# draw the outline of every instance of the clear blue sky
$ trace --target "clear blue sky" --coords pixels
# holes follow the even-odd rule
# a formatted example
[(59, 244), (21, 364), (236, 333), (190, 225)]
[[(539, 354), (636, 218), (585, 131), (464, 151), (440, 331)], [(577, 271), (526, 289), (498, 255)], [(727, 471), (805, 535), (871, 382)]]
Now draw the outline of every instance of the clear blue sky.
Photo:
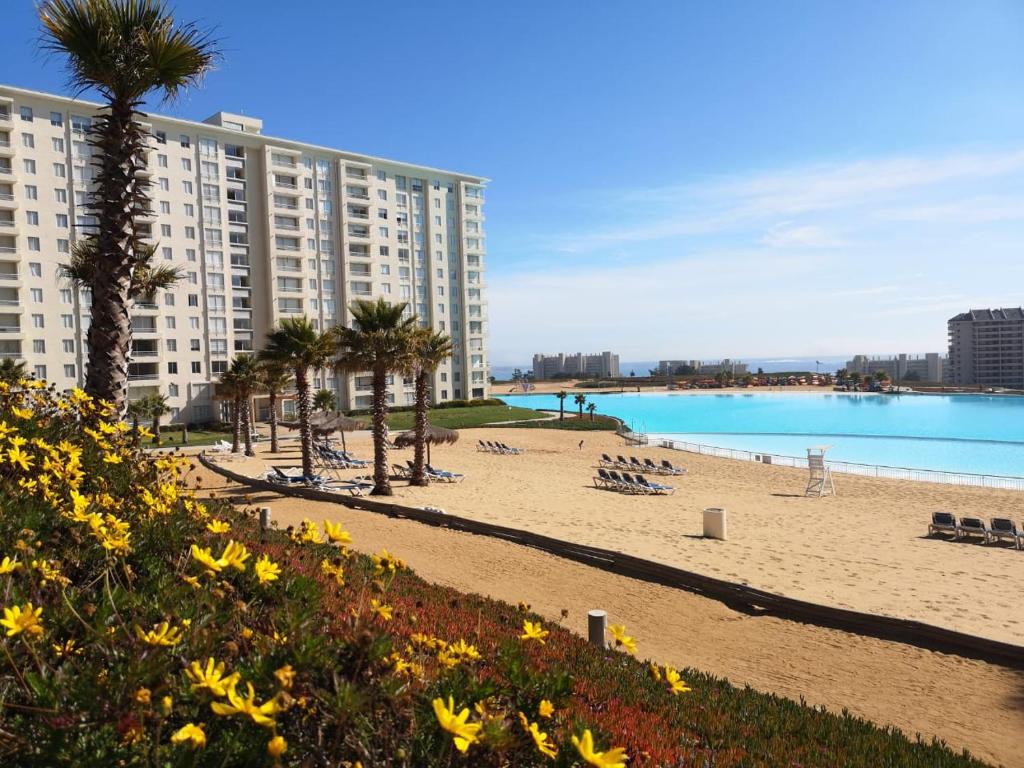
[[(625, 359), (936, 351), (944, 346), (946, 318), (967, 307), (1024, 303), (1024, 3), (1019, 0), (954, 2), (665, 2), (371, 3), (178, 0), (176, 15), (216, 27), (226, 55), (221, 67), (196, 91), (166, 111), (199, 120), (220, 109), (260, 116), (268, 133), (485, 175), (493, 179), (486, 205), (492, 361), (523, 364), (534, 351), (614, 349)], [(61, 64), (36, 53), (37, 24), (31, 0), (3, 0), (5, 49), (0, 61), (0, 81), (48, 91), (65, 91)]]

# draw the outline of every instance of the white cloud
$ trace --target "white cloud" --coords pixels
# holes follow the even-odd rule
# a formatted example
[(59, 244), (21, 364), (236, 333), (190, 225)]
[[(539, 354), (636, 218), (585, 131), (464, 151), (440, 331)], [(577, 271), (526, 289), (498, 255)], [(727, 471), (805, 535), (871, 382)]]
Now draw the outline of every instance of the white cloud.
[(772, 227), (761, 239), (762, 243), (771, 248), (835, 248), (847, 245), (845, 241), (821, 226), (807, 225), (796, 225), (792, 222), (783, 222)]

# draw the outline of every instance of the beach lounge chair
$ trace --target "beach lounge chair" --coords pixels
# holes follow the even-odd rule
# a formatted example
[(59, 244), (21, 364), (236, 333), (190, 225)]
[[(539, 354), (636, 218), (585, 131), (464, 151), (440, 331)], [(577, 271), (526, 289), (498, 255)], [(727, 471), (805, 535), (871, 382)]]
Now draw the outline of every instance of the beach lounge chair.
[(464, 474), (449, 472), (451, 471), (440, 470), (432, 467), (431, 465), (427, 464), (425, 470), (429, 476), (438, 478), (448, 482), (460, 482), (465, 478)]
[(607, 468), (615, 468), (617, 464), (608, 454), (604, 453), (601, 457), (600, 461), (598, 462), (600, 466)]
[(653, 493), (653, 489), (635, 479), (628, 473), (622, 471), (621, 476), (628, 490), (633, 493), (648, 494)]
[(661, 466), (665, 474), (676, 475), (683, 475), (687, 473), (687, 468), (677, 467), (667, 460), (661, 460)]
[(633, 493), (637, 492), (632, 483), (633, 482), (627, 482), (614, 470), (607, 470), (607, 474), (614, 484), (616, 490)]
[(488, 446), (490, 445), (485, 443), (482, 439), (478, 439), (478, 444), (477, 448), (478, 452), (490, 452), (493, 450)]
[(654, 463), (652, 459), (648, 457), (644, 457), (644, 471), (651, 472), (657, 474), (663, 474), (664, 472), (663, 468)]
[(630, 468), (635, 472), (644, 472), (650, 470), (636, 457), (631, 455), (630, 460)]
[(518, 455), (522, 453), (524, 449), (510, 447), (503, 443), (497, 443), (500, 449), (505, 453), (512, 455)]
[(616, 468), (621, 469), (630, 469), (631, 466), (629, 461), (628, 461), (621, 455), (617, 455), (617, 463)]
[(270, 472), (267, 473), (267, 479), (271, 481), (289, 485), (298, 484), (302, 484), (318, 486), (322, 486), (327, 483), (327, 479), (319, 475), (307, 476), (300, 474), (295, 475), (287, 473), (284, 469), (299, 469), (300, 473), (302, 468), (283, 468), (279, 466), (273, 466)]
[(975, 517), (961, 517), (959, 522), (961, 538), (966, 538), (972, 536), (980, 536), (984, 542), (988, 542), (990, 535), (990, 530), (988, 525), (983, 519)]
[(207, 449), (209, 453), (220, 454), (230, 454), (232, 451), (232, 443), (225, 441), (219, 440)]
[(675, 488), (674, 487), (651, 482), (641, 475), (638, 475), (634, 477), (636, 483), (649, 489), (651, 493), (662, 495), (669, 495), (674, 492)]
[(959, 524), (953, 514), (946, 512), (932, 512), (932, 520), (928, 527), (928, 535), (930, 536), (940, 532), (951, 532), (958, 539), (960, 535)]
[(409, 469), (398, 464), (393, 464), (392, 468), (395, 474), (400, 478), (407, 479), (411, 476), (411, 472)]
[(372, 465), (372, 462), (368, 460), (362, 460), (355, 457), (346, 451), (336, 451), (343, 461), (347, 463), (352, 467), (366, 467)]
[(598, 475), (592, 479), (596, 488), (604, 488), (617, 489), (618, 483), (612, 479), (607, 470), (603, 468), (598, 468)]
[(989, 541), (996, 541), (1004, 539), (1008, 539), (1014, 544), (1015, 548), (1020, 549), (1024, 540), (1014, 521), (1008, 518), (990, 518)]

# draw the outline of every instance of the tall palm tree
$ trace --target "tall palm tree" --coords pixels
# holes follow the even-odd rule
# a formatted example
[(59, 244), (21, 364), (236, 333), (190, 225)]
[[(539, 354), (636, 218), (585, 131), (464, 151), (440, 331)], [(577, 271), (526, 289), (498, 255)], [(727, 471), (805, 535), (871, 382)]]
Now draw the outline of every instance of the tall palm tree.
[(290, 368), (294, 376), (297, 393), (303, 475), (313, 476), (312, 447), (312, 432), (310, 426), (310, 388), (309, 375), (310, 369), (322, 369), (332, 364), (337, 352), (335, 330), (318, 331), (310, 320), (304, 317), (282, 319), (278, 327), (268, 334), (266, 345), (260, 354), (264, 359)]
[(279, 395), (283, 393), (292, 381), (292, 374), (288, 367), (279, 363), (266, 359), (262, 352), (259, 354), (260, 374), (260, 389), (268, 394), (269, 410), (270, 442), (270, 453), (279, 453), (278, 432), (277, 403)]
[(416, 332), (414, 342), (415, 410), (415, 449), (414, 464), (410, 484), (422, 486), (428, 485), (425, 470), (426, 431), (428, 426), (428, 415), (430, 400), (430, 378), (440, 365), (452, 355), (454, 349), (451, 338), (445, 334), (434, 332), (428, 329), (421, 329)]
[(152, 420), (153, 443), (158, 446), (161, 445), (161, 429), (160, 424), (161, 418), (171, 411), (167, 396), (159, 393), (153, 393), (144, 398), (144, 406), (146, 415)]
[(252, 446), (253, 421), (252, 414), (252, 396), (260, 387), (260, 372), (259, 365), (255, 356), (250, 354), (240, 354), (233, 358), (229, 367), (234, 382), (236, 405), (240, 410), (240, 425), (244, 441), (246, 456), (255, 456)]
[(356, 327), (352, 328), (341, 326), (336, 329), (340, 358), (337, 367), (349, 373), (370, 371), (372, 375), (372, 427), (374, 447), (374, 487), (371, 493), (375, 495), (392, 495), (388, 470), (387, 447), (387, 376), (389, 372), (412, 372), (415, 331), (415, 317), (404, 317), (408, 306), (405, 302), (390, 306), (383, 298), (376, 301), (357, 300), (349, 306)]
[(131, 420), (133, 439), (133, 444), (137, 447), (140, 441), (139, 429), (141, 420), (147, 416), (147, 406), (146, 397), (128, 401), (127, 410), (127, 415)]
[(559, 400), (560, 406), (559, 420), (561, 421), (564, 420), (564, 407), (565, 401), (568, 396), (567, 392), (563, 390), (556, 394), (556, 398)]
[(586, 409), (590, 415), (590, 419), (593, 423), (594, 419), (594, 415), (597, 407), (596, 403), (592, 402), (587, 405)]
[(337, 403), (335, 395), (332, 391), (325, 389), (321, 389), (314, 394), (313, 403), (314, 409), (324, 412), (337, 410)]
[(15, 385), (27, 376), (26, 362), (22, 361), (18, 361), (12, 358), (4, 358), (0, 363), (0, 380), (10, 385)]
[(87, 340), (89, 356), (85, 390), (114, 405), (114, 418), (122, 418), (126, 408), (131, 331), (130, 316), (133, 273), (143, 251), (137, 218), (149, 208), (148, 180), (136, 174), (145, 166), (147, 132), (140, 121), (139, 106), (152, 94), (173, 101), (183, 90), (198, 83), (212, 67), (218, 55), (215, 42), (194, 24), (176, 24), (162, 0), (44, 0), (38, 10), (42, 26), (42, 49), (65, 56), (71, 84), (77, 91), (97, 90), (105, 102), (104, 111), (91, 127), (89, 141), (97, 151), (95, 190), (87, 207), (98, 219), (90, 239), (94, 241), (95, 274), (90, 286), (92, 293), (91, 319)]
[(582, 419), (583, 415), (583, 409), (586, 403), (587, 399), (584, 394), (576, 394), (574, 398), (574, 403), (578, 406), (579, 410), (579, 418)]

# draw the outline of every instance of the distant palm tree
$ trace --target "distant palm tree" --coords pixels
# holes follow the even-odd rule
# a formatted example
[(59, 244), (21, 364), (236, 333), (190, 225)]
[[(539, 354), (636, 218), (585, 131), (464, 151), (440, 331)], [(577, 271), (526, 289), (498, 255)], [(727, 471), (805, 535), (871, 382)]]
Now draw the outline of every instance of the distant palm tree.
[(451, 357), (454, 348), (450, 336), (427, 329), (420, 329), (416, 334), (414, 355), (415, 377), (415, 448), (414, 465), (410, 481), (411, 485), (427, 486), (429, 482), (425, 473), (425, 452), (429, 410), (430, 382), (431, 376), (444, 361)]
[(590, 420), (594, 422), (594, 415), (597, 407), (596, 403), (592, 402), (587, 405), (586, 409), (590, 415)]
[(559, 400), (560, 406), (559, 420), (561, 421), (564, 420), (564, 402), (568, 396), (567, 392), (563, 390), (556, 394), (556, 398)]
[(289, 367), (292, 371), (295, 381), (299, 420), (303, 475), (313, 476), (312, 445), (312, 432), (310, 426), (310, 386), (309, 377), (310, 369), (322, 369), (332, 365), (337, 352), (337, 340), (334, 330), (318, 331), (310, 320), (304, 317), (282, 319), (279, 326), (268, 334), (266, 345), (261, 353), (264, 359)]
[(583, 409), (586, 403), (587, 399), (584, 394), (576, 394), (574, 398), (574, 403), (578, 406), (579, 410), (579, 418), (582, 419), (583, 415)]
[(374, 487), (371, 493), (375, 495), (392, 495), (387, 460), (387, 377), (389, 372), (412, 372), (415, 323), (415, 317), (405, 317), (408, 305), (403, 302), (392, 306), (380, 298), (376, 301), (357, 300), (349, 306), (356, 327), (351, 328), (340, 326), (336, 329), (340, 369), (350, 373), (370, 371), (372, 375), (372, 426), (374, 449)]
[(137, 108), (154, 92), (169, 102), (211, 70), (218, 54), (211, 38), (192, 24), (176, 24), (160, 0), (46, 0), (37, 8), (43, 28), (41, 46), (46, 51), (66, 55), (71, 84), (79, 91), (97, 89), (105, 103), (104, 113), (92, 125), (89, 140), (97, 154), (94, 190), (87, 208), (98, 220), (88, 241), (94, 243), (95, 274), (89, 286), (92, 293), (91, 316), (87, 340), (89, 356), (85, 389), (94, 396), (114, 404), (114, 418), (124, 417), (127, 399), (133, 272), (145, 252), (137, 219), (149, 209), (148, 180), (136, 174), (146, 166), (147, 136)]
[(127, 410), (127, 416), (131, 419), (133, 439), (133, 444), (138, 447), (140, 440), (139, 428), (141, 420), (147, 416), (147, 405), (145, 397), (128, 401)]
[(874, 380), (880, 383), (888, 379), (889, 379), (889, 375), (886, 371), (882, 370), (877, 370), (874, 375)]
[(861, 373), (855, 372), (851, 372), (846, 375), (846, 381), (851, 385), (854, 390), (859, 390), (859, 385), (862, 379)]
[(269, 406), (270, 453), (279, 453), (277, 406), (278, 396), (283, 393), (292, 381), (292, 373), (285, 365), (266, 359), (262, 352), (259, 356), (260, 370), (260, 389), (267, 393)]
[(250, 354), (239, 354), (232, 359), (229, 369), (235, 389), (235, 402), (240, 411), (240, 422), (245, 448), (245, 456), (255, 456), (252, 446), (253, 421), (252, 414), (252, 399), (254, 394), (259, 388), (261, 381), (261, 373), (259, 364), (255, 356)]
[(323, 412), (327, 412), (337, 410), (337, 404), (335, 395), (332, 391), (325, 389), (321, 389), (314, 395), (313, 404), (315, 409)]
[(145, 413), (152, 421), (152, 427), (153, 437), (152, 442), (156, 445), (161, 445), (161, 418), (171, 410), (166, 396), (159, 393), (154, 393), (143, 398), (144, 402)]
[(27, 376), (26, 363), (22, 361), (18, 361), (12, 358), (5, 358), (0, 361), (0, 380), (10, 385), (15, 385)]

